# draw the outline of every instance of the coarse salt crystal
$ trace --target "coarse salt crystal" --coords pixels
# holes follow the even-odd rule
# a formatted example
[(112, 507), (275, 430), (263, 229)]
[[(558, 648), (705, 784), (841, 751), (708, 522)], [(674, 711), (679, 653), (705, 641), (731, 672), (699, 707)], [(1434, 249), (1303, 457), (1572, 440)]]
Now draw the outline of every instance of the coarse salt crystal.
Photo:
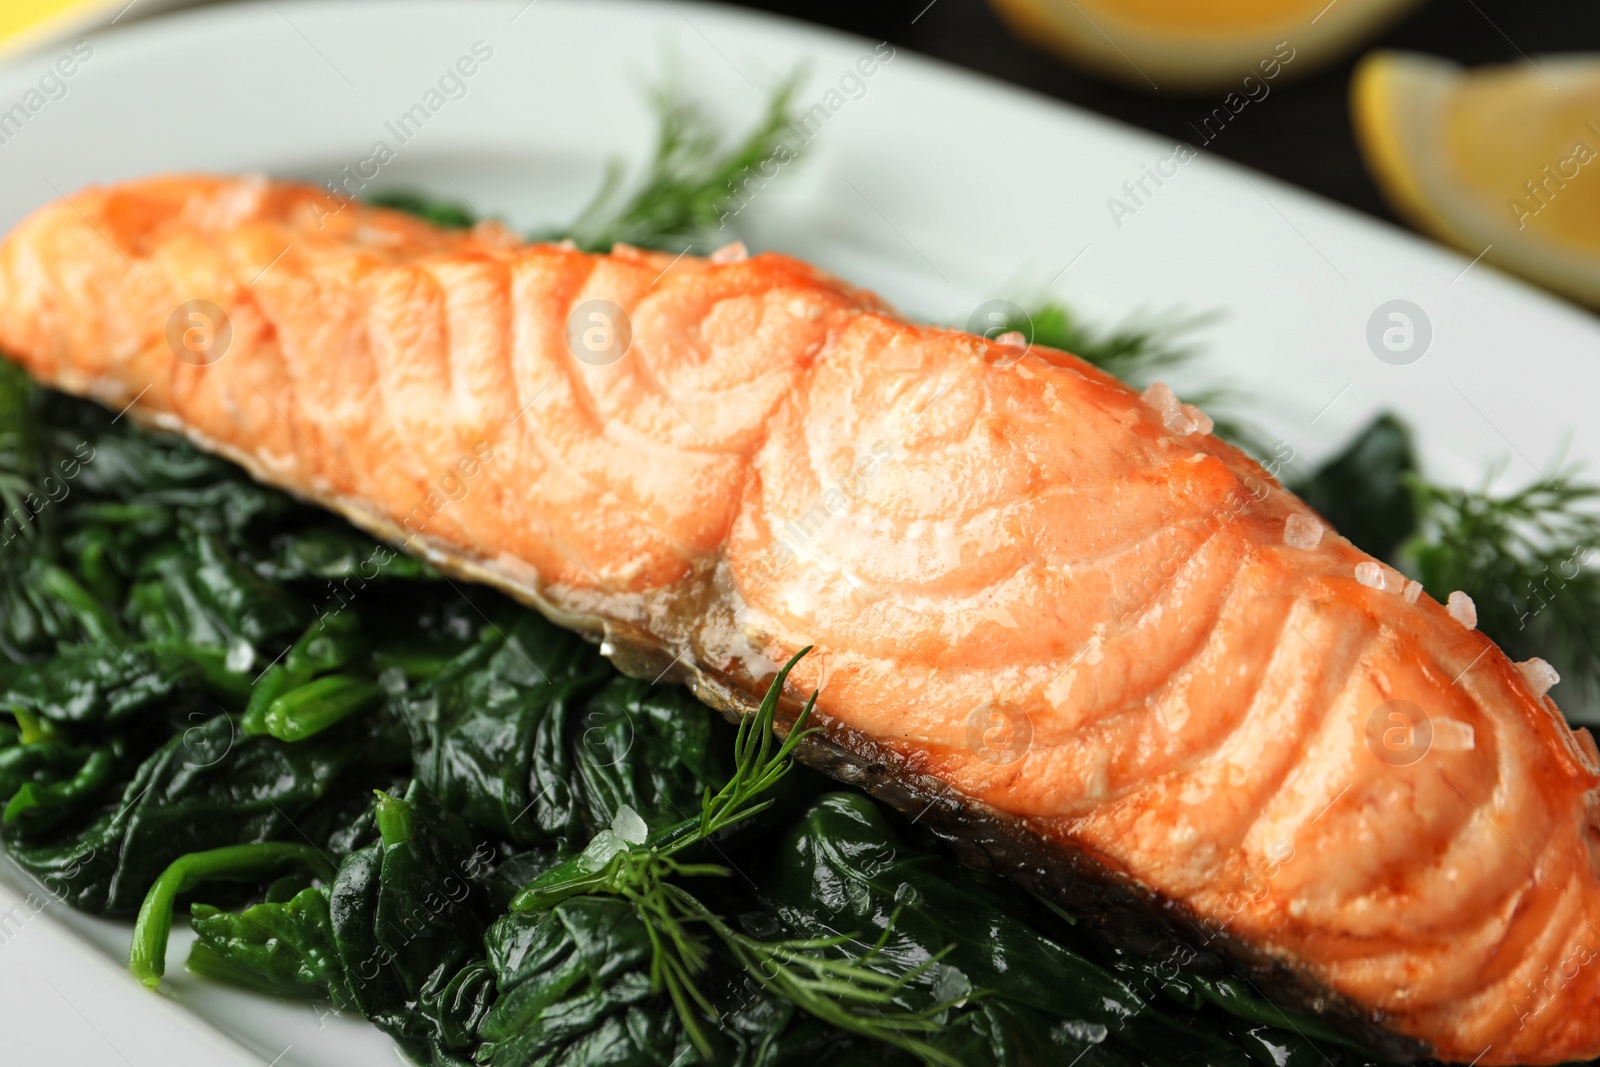
[(228, 670), (238, 673), (243, 673), (249, 670), (255, 660), (255, 651), (253, 646), (241, 637), (230, 646), (226, 655), (225, 664)]
[(1141, 394), (1141, 398), (1146, 404), (1164, 415), (1170, 409), (1176, 409), (1179, 403), (1171, 388), (1163, 382), (1157, 381), (1148, 386)]
[(1450, 593), (1446, 605), (1448, 613), (1467, 629), (1476, 629), (1477, 615), (1474, 601), (1469, 595), (1458, 590)]
[(1516, 666), (1535, 695), (1542, 697), (1560, 680), (1559, 674), (1550, 664), (1538, 657), (1533, 657), (1526, 661), (1517, 663)]
[(1292, 547), (1302, 549), (1312, 549), (1318, 546), (1324, 534), (1324, 527), (1319, 521), (1306, 515), (1292, 514), (1286, 519), (1283, 536), (1284, 542)]
[(1403, 599), (1408, 603), (1416, 603), (1418, 600), (1422, 591), (1422, 584), (1416, 581), (1408, 581), (1405, 586), (1402, 592)]
[(709, 258), (711, 263), (720, 264), (725, 264), (741, 262), (748, 258), (749, 254), (745, 245), (740, 241), (734, 241), (714, 251)]
[(1142, 394), (1143, 401), (1161, 415), (1164, 426), (1168, 431), (1183, 437), (1198, 432), (1209, 433), (1213, 427), (1213, 422), (1203, 411), (1194, 405), (1181, 403), (1168, 385), (1161, 382), (1153, 382)]
[(1029, 346), (1026, 336), (1020, 331), (1012, 330), (999, 334), (993, 339), (995, 343), (1003, 346), (1015, 348), (1025, 348)]
[(627, 850), (629, 843), (607, 827), (594, 835), (585, 849), (576, 859), (576, 863), (580, 870), (586, 873), (598, 871), (605, 867), (615, 855)]
[(648, 838), (648, 827), (640, 815), (628, 805), (621, 805), (612, 821), (611, 830), (623, 840), (631, 844), (643, 844)]
[(1163, 420), (1165, 426), (1168, 431), (1181, 436), (1187, 436), (1199, 430), (1199, 425), (1181, 406), (1174, 412), (1165, 414)]
[(1406, 583), (1404, 576), (1392, 568), (1380, 563), (1370, 561), (1356, 566), (1356, 577), (1361, 584), (1384, 592), (1399, 593), (1403, 591)]

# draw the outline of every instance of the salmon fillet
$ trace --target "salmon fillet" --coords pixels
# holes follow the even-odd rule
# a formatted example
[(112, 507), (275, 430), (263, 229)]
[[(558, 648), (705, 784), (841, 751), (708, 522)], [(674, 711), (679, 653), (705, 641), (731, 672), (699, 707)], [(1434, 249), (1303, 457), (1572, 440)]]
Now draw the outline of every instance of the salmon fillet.
[(1004, 870), (1066, 902), (1161, 923), (1183, 943), (1232, 954), (1283, 1004), (1324, 1012), (1393, 1056), (1541, 1065), (1600, 1056), (1600, 885), (1595, 854), (1600, 755), (1588, 733), (1569, 729), (1539, 675), (1331, 530), (1249, 458), (1208, 433), (1208, 419), (1157, 389), (1143, 396), (1072, 356), (909, 323), (868, 294), (783, 255), (677, 257), (620, 247), (607, 256), (515, 241), (491, 225), (460, 232), (265, 179), (169, 177), (89, 190), (36, 212), (0, 245), (0, 347), (39, 380), (176, 432), (460, 575), (494, 584), (593, 638), (627, 672), (678, 677), (724, 712), (747, 710), (783, 660), (814, 644), (789, 679), (794, 700), (816, 688), (825, 733), (806, 758), (887, 798), (951, 837), (965, 859)]

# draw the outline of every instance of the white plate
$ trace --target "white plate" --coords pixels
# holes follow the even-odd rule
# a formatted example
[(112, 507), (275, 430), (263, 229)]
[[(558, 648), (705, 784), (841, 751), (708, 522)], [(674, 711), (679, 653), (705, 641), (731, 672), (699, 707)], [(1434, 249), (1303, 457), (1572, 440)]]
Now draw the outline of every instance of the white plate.
[[(1117, 224), (1107, 202), (1173, 152), (1171, 143), (902, 52), (856, 82), (848, 74), (875, 44), (761, 16), (690, 3), (497, 2), (304, 4), (278, 0), (141, 23), (92, 38), (93, 55), (0, 151), (0, 226), (79, 186), (168, 170), (262, 171), (326, 181), (370, 158), (379, 139), (396, 152), (370, 187), (422, 186), (530, 227), (569, 218), (594, 188), (608, 156), (641, 157), (654, 130), (641, 90), (673, 55), (686, 85), (737, 125), (754, 118), (774, 81), (804, 61), (811, 74), (799, 99), (828, 109), (803, 162), (754, 196), (743, 215), (754, 245), (800, 254), (929, 317), (961, 324), (985, 300), (1055, 293), (1100, 322), (1143, 310), (1223, 311), (1224, 317), (1202, 335), (1209, 355), (1190, 380), (1228, 379), (1254, 394), (1253, 419), (1307, 462), (1326, 454), (1383, 406), (1401, 411), (1418, 430), (1428, 468), (1439, 478), (1475, 480), (1491, 460), (1508, 459), (1512, 480), (1537, 478), (1570, 434), (1571, 456), (1600, 458), (1590, 398), (1600, 395), (1600, 328), (1588, 314), (1397, 230), (1205, 155), (1180, 167)], [(180, 937), (163, 995), (150, 995), (120, 970), (128, 929), (47, 907), (37, 919), (21, 900), (28, 882), (8, 863), (0, 874), (0, 1001), (7, 1063), (367, 1065), (395, 1062), (388, 1041), (363, 1023), (187, 979)], [(1411, 300), (1431, 322), (1431, 347), (1408, 366), (1380, 361), (1367, 342), (1369, 318), (1389, 300)], [(403, 145), (390, 127), (478, 44), (492, 53)], [(35, 52), (0, 68), (0, 112), (22, 97), (67, 45)]]

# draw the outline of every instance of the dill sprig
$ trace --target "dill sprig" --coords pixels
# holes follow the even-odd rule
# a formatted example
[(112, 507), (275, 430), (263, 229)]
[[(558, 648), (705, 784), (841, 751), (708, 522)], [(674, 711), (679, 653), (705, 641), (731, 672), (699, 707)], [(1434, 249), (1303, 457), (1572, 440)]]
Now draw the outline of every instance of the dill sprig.
[(726, 877), (732, 872), (723, 865), (679, 863), (676, 855), (766, 810), (774, 801), (765, 795), (792, 770), (794, 748), (815, 731), (804, 727), (817, 699), (814, 693), (781, 743), (772, 733), (779, 697), (787, 676), (809, 647), (796, 654), (777, 675), (756, 714), (742, 719), (735, 740), (735, 771), (717, 793), (705, 790), (700, 814), (642, 840), (627, 840), (618, 834), (624, 820), (596, 836), (584, 853), (539, 875), (514, 898), (513, 910), (547, 908), (576, 895), (608, 895), (629, 901), (646, 929), (652, 945), (651, 989), (667, 994), (693, 1043), (708, 1060), (714, 1052), (707, 1022), (718, 1014), (698, 982), (720, 953), (768, 992), (841, 1029), (894, 1045), (937, 1067), (960, 1067), (959, 1062), (920, 1038), (942, 1029), (945, 1004), (914, 1011), (900, 1007), (897, 997), (939, 961), (937, 956), (895, 975), (873, 967), (895, 926), (892, 920), (877, 943), (862, 954), (838, 956), (835, 950), (856, 939), (851, 935), (769, 941), (738, 932), (678, 882), (691, 877)]
[(739, 723), (734, 746), (735, 771), (715, 795), (708, 788), (703, 798), (701, 818), (694, 839), (704, 840), (737, 823), (752, 817), (771, 806), (772, 798), (760, 799), (792, 770), (794, 750), (800, 742), (819, 731), (803, 728), (815, 705), (816, 693), (808, 700), (786, 737), (774, 747), (775, 736), (772, 728), (782, 687), (791, 669), (812, 647), (807, 646), (795, 654), (775, 678), (755, 716), (745, 716)]
[(685, 921), (703, 923), (714, 933), (737, 964), (765, 990), (836, 1028), (893, 1045), (936, 1067), (962, 1067), (962, 1062), (916, 1036), (936, 1034), (945, 1027), (942, 1016), (953, 1004), (937, 1004), (922, 1010), (907, 1010), (897, 1002), (904, 989), (936, 966), (945, 954), (943, 950), (902, 973), (891, 974), (872, 968), (894, 931), (899, 916), (896, 908), (878, 941), (863, 954), (840, 957), (830, 953), (857, 939), (851, 935), (766, 941), (735, 931), (679, 886), (663, 884), (663, 893), (674, 901)]
[(1477, 490), (1438, 486), (1413, 473), (1408, 478), (1418, 517), (1417, 531), (1400, 549), (1401, 564), (1439, 601), (1458, 588), (1474, 597), (1479, 628), (1516, 659), (1537, 655), (1551, 662), (1565, 678), (1591, 690), (1600, 679), (1600, 573), (1588, 566), (1598, 537), (1594, 516), (1588, 509), (1600, 499), (1600, 487), (1577, 480), (1577, 468), (1570, 467), (1507, 494), (1490, 491), (1497, 470)]
[[(600, 190), (570, 224), (542, 229), (529, 235), (532, 241), (570, 240), (585, 251), (607, 252), (617, 243), (676, 252), (706, 252), (733, 239), (728, 227), (752, 195), (800, 156), (803, 139), (789, 137), (794, 118), (791, 106), (803, 72), (798, 71), (776, 86), (758, 123), (742, 139), (726, 142), (714, 118), (669, 79), (650, 91), (650, 101), (659, 118), (654, 152), (639, 178), (628, 189), (627, 166), (619, 159), (608, 164)], [(391, 190), (370, 197), (370, 202), (412, 214), (444, 227), (471, 227), (479, 218), (467, 205), (409, 190)]]
[(1157, 380), (1163, 372), (1188, 364), (1198, 353), (1198, 347), (1190, 339), (1195, 332), (1216, 319), (1214, 314), (1156, 316), (1140, 324), (1128, 320), (1106, 331), (1088, 325), (1061, 303), (1048, 302), (1008, 326), (1023, 333), (1028, 342), (1066, 351), (1135, 387), (1142, 388)]
[(408, 190), (394, 190), (376, 194), (369, 198), (371, 203), (411, 214), (441, 227), (461, 229), (472, 227), (478, 220), (474, 212), (465, 205)]
[(791, 104), (800, 79), (798, 71), (776, 87), (759, 122), (747, 136), (727, 148), (716, 122), (696, 103), (668, 82), (652, 91), (652, 100), (660, 120), (654, 154), (631, 193), (623, 195), (625, 167), (619, 160), (611, 162), (599, 193), (571, 224), (549, 237), (569, 238), (586, 251), (607, 251), (617, 243), (677, 251), (708, 245), (742, 205), (745, 188), (753, 176), (763, 184), (770, 177), (760, 170), (793, 162), (800, 149), (786, 137), (793, 119)]

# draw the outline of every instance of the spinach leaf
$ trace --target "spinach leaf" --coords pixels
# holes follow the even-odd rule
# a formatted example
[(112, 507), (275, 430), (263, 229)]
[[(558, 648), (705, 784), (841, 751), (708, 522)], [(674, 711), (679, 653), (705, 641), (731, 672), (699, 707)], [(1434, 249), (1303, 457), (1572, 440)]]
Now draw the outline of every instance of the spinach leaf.
[(483, 957), (483, 936), (493, 912), (484, 882), (494, 850), (415, 782), (403, 799), (380, 793), (375, 811), (381, 839), (346, 855), (330, 887), (304, 889), (286, 902), (257, 904), (236, 915), (198, 904), (192, 911), (198, 937), (188, 965), (202, 974), (283, 995), (331, 999), (337, 1008), (354, 1007), (420, 1058), (436, 1064), (466, 1064), (478, 1043), (477, 1028), (494, 998), (494, 974)]
[(466, 1062), (476, 1044), (476, 1026), (493, 995), (492, 977), (481, 961), (483, 933), (491, 917), (489, 897), (480, 880), (487, 866), (485, 844), (476, 841), (464, 822), (444, 810), (427, 790), (414, 782), (403, 800), (379, 797), (377, 817), (383, 840), (346, 858), (330, 894), (332, 928), (352, 1000), (364, 1015), (407, 1047), (436, 1063)]
[(1175, 1022), (1123, 980), (1024, 921), (1006, 901), (1015, 891), (903, 841), (874, 802), (860, 795), (835, 793), (820, 798), (792, 827), (779, 849), (775, 866), (758, 878), (762, 897), (792, 935), (850, 935), (858, 945), (871, 946), (883, 938), (879, 964), (901, 972), (932, 962), (921, 980), (906, 987), (904, 1006), (913, 1009), (951, 1002), (971, 1005), (956, 1011), (947, 1030), (928, 1040), (964, 1061), (1021, 1064), (1082, 1056), (1084, 1063), (1244, 1064), (1247, 1056), (1229, 1042)]
[(218, 713), (172, 736), (141, 764), (113, 807), (83, 827), (38, 841), (12, 840), (7, 850), (23, 868), (55, 887), (74, 908), (112, 917), (131, 917), (156, 877), (180, 856), (230, 845), (275, 840), (303, 840), (301, 833), (326, 828), (317, 822), (317, 803), (353, 784), (345, 776), (362, 772), (379, 778), (398, 755), (385, 737), (346, 733), (313, 743), (287, 744), (272, 738), (241, 735), (231, 716)]
[(915, 1061), (895, 1050), (815, 1022), (724, 964), (701, 976), (700, 989), (715, 1013), (714, 1058), (708, 1062), (695, 1047), (672, 1006), (652, 991), (651, 962), (655, 952), (649, 929), (631, 904), (615, 897), (573, 896), (545, 910), (513, 912), (497, 920), (487, 933), (488, 961), (500, 994), (480, 1027), (479, 1061), (492, 1067), (555, 1067), (685, 1067), (710, 1062), (731, 1067), (831, 1064), (907, 1065)]
[(519, 847), (550, 845), (576, 851), (626, 804), (652, 824), (678, 820), (697, 809), (704, 789), (719, 777), (720, 763), (713, 741), (715, 725), (705, 710), (681, 690), (621, 677), (581, 639), (524, 610), (501, 626), (486, 627), (481, 640), (425, 683), (396, 700), (397, 712), (411, 730), (416, 776), (450, 808), (479, 829)]
[(128, 599), (131, 628), (145, 640), (160, 645), (176, 645), (207, 649), (235, 657), (241, 672), (253, 665), (256, 650), (304, 628), (309, 614), (303, 603), (281, 586), (259, 576), (230, 552), (216, 533), (184, 527), (175, 542), (144, 556)]
[(378, 546), (368, 537), (345, 525), (307, 526), (273, 536), (265, 553), (255, 562), (255, 570), (264, 578), (277, 582), (303, 582), (320, 581), (331, 584), (334, 580), (377, 581), (410, 581), (439, 578), (438, 573), (424, 561)]
[(40, 566), (55, 555), (57, 539), (54, 529), (57, 514), (45, 480), (56, 475), (49, 465), (46, 428), (38, 413), (40, 393), (19, 368), (0, 359), (0, 655), (15, 663), (53, 648), (55, 642), (77, 636), (81, 627), (65, 600), (42, 589)]
[(1409, 430), (1393, 414), (1383, 413), (1366, 426), (1343, 452), (1326, 462), (1312, 476), (1290, 487), (1342, 534), (1364, 550), (1381, 559), (1393, 561), (1402, 543), (1416, 531), (1418, 516), (1408, 479), (1417, 468)]
[(79, 639), (82, 628), (80, 618), (66, 601), (49, 591), (39, 579), (37, 569), (31, 565), (30, 548), (0, 546), (0, 658), (0, 683), (4, 682), (12, 664), (29, 662), (52, 654), (60, 642)]
[(107, 642), (59, 645), (54, 656), (0, 670), (0, 708), (17, 709), (60, 723), (114, 725), (146, 709), (164, 704), (186, 681), (188, 666), (161, 659), (147, 647), (130, 646), (119, 649)]
[(190, 906), (191, 924), (198, 938), (190, 950), (187, 967), (204, 976), (281, 996), (315, 999), (331, 998), (337, 1008), (351, 1006), (345, 985), (343, 965), (334, 942), (326, 890), (306, 887), (286, 902), (257, 904), (236, 915), (199, 902)]
[(376, 817), (381, 836), (381, 859), (372, 925), (383, 959), (409, 994), (415, 994), (446, 971), (451, 974), (478, 956), (483, 934), (491, 917), (485, 892), (478, 881), (494, 849), (476, 837), (463, 820), (444, 809), (422, 784), (414, 782), (402, 800), (378, 793)]
[[(488, 1064), (608, 1063), (665, 1065), (695, 1052), (672, 1018), (671, 1007), (654, 1002), (648, 970), (653, 951), (648, 929), (628, 902), (611, 898), (575, 897), (543, 912), (513, 912), (498, 919), (488, 934), (488, 960), (501, 994), (483, 1022), (481, 1059)], [(602, 1061), (594, 1054), (602, 1048), (616, 1051)]]
[(38, 837), (96, 801), (118, 781), (128, 761), (128, 745), (122, 737), (113, 737), (106, 743), (87, 747), (54, 741), (0, 748), (0, 795), (8, 796), (0, 821), (18, 835)]

